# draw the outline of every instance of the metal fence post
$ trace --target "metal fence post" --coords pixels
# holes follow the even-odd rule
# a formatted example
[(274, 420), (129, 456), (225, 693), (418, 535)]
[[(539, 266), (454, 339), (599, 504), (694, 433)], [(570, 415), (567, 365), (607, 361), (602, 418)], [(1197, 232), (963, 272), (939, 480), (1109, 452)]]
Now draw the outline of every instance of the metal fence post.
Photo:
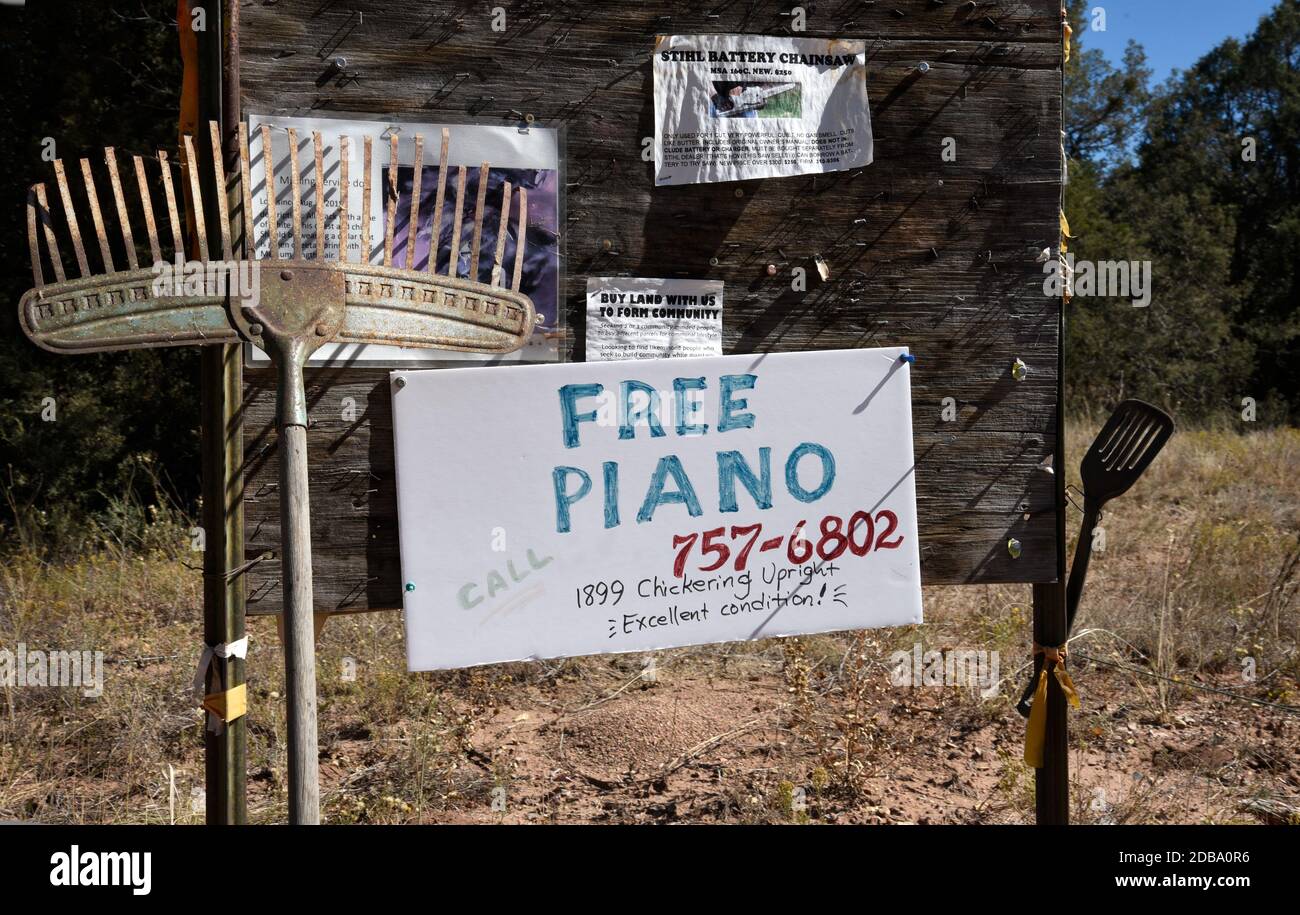
[[(243, 460), (241, 347), (237, 345), (201, 347), (202, 484), (205, 537), (204, 570), (204, 641), (209, 645), (235, 642), (245, 636), (245, 598), (243, 578), (231, 575), (243, 562), (242, 464)], [(239, 121), (237, 51), (238, 3), (233, 0), (199, 0), (204, 4), (207, 28), (198, 34), (200, 75), (200, 123), (212, 119), (221, 124), (228, 148), (233, 151), (232, 134)], [(227, 724), (218, 735), (205, 731), (206, 793), (206, 820), (209, 825), (246, 824), (246, 719), (245, 715)], [(226, 690), (245, 683), (245, 660), (233, 657), (212, 662)], [(220, 217), (215, 194), (207, 199), (206, 225), (215, 226)]]
[[(1048, 676), (1046, 725), (1042, 767), (1035, 770), (1036, 822), (1040, 825), (1068, 825), (1069, 819), (1068, 726), (1066, 697), (1055, 677)], [(1065, 580), (1059, 582), (1033, 585), (1033, 617), (1034, 641), (1039, 645), (1058, 646), (1064, 643), (1066, 636)]]

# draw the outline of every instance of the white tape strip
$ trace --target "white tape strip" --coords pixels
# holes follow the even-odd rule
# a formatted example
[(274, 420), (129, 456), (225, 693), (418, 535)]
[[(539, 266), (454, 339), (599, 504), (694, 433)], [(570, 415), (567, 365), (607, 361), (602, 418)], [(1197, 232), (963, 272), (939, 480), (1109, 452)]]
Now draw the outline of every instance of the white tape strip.
[(206, 676), (210, 665), (214, 657), (219, 657), (223, 659), (236, 658), (243, 659), (247, 657), (248, 643), (248, 637), (246, 636), (236, 641), (229, 643), (223, 643), (213, 646), (205, 644), (198, 665), (192, 686), (197, 702), (201, 705), (206, 694)]

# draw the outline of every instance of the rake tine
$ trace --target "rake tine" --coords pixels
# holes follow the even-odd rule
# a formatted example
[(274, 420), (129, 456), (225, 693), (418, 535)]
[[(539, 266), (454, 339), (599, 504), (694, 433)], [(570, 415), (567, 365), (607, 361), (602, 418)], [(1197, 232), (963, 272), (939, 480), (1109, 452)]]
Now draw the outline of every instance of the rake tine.
[(162, 261), (161, 251), (149, 188), (143, 158), (139, 156), (134, 156), (133, 161), (138, 189), (144, 213), (144, 218), (151, 251), (152, 263), (156, 264)]
[(29, 188), (27, 204), (27, 224), (30, 258), (35, 288), (39, 290), (43, 288), (44, 283), (37, 229), (38, 216), (37, 189), (38, 185), (33, 185)]
[(118, 216), (129, 268), (134, 270), (139, 268), (134, 241), (121, 183), (114, 147), (105, 147), (106, 161), (109, 170), (111, 187)]
[(244, 258), (253, 260), (255, 227), (253, 222), (252, 193), (250, 174), (250, 159), (249, 140), (247, 126), (243, 121), (238, 124), (238, 140), (240, 164), (240, 173), (242, 196), (241, 202), (242, 212), (242, 249)]
[(457, 272), (460, 248), (463, 213), (463, 198), (466, 180), (466, 166), (460, 166), (458, 170), (458, 181), (452, 233), (449, 255), (448, 276), (455, 277)]
[(112, 257), (99, 204), (96, 188), (89, 160), (82, 158), (80, 164), (84, 183), (103, 263), (106, 273), (117, 273)]
[(227, 261), (233, 261), (230, 231), (228, 191), (224, 163), (224, 155), (219, 126), (215, 120), (209, 122), (216, 195), (217, 199), (223, 259)]
[(188, 173), (191, 194), (192, 210), (195, 222), (197, 240), (199, 248), (199, 259), (206, 263), (209, 259), (208, 243), (201, 192), (201, 184), (197, 159), (195, 154), (192, 136), (183, 137), (185, 165), (184, 171)]
[(313, 131), (313, 138), (315, 178), (315, 230), (316, 244), (315, 259), (320, 260), (324, 259), (325, 239), (324, 190), (323, 154), (323, 144), (322, 135), (317, 131)]
[(480, 257), (482, 225), (489, 174), (489, 163), (483, 162), (480, 167), (474, 222), (474, 228), (472, 240), (470, 268), (468, 276), (471, 281), (477, 282), (479, 273), (478, 269)]
[(338, 260), (343, 263), (348, 261), (349, 227), (349, 198), (350, 194), (349, 173), (350, 142), (348, 136), (340, 136), (340, 184), (338, 214), (339, 236)]
[(370, 245), (372, 209), (371, 205), (372, 183), (372, 162), (373, 138), (368, 135), (363, 138), (363, 182), (361, 232), (361, 263), (370, 264), (373, 253)]
[(168, 212), (174, 247), (174, 255), (185, 258), (185, 254), (171, 169), (166, 151), (158, 150), (158, 156), (161, 167), (161, 173)]
[(504, 278), (503, 262), (511, 201), (512, 187), (509, 181), (504, 182), (499, 225), (497, 235), (494, 255), (489, 283), (493, 286), (501, 286)]
[(277, 194), (275, 183), (273, 146), (271, 130), (268, 125), (262, 125), (260, 129), (262, 141), (262, 149), (267, 199), (269, 251), (267, 256), (271, 259), (280, 259), (279, 248)]
[(397, 174), (399, 165), (398, 148), (398, 135), (394, 132), (390, 137), (390, 159), (389, 180), (385, 188), (386, 198), (386, 223), (383, 266), (388, 267), (392, 266), (392, 258), (395, 226), (397, 195)]
[(439, 172), (432, 226), (431, 246), (427, 269), (430, 274), (436, 273), (436, 264), (439, 246), (441, 230), (441, 222), (444, 204), (447, 181), (447, 164), (449, 149), (449, 128), (443, 128), (441, 132), (441, 145), (439, 161)]
[(38, 217), (42, 224), (52, 265), (57, 280), (61, 282), (66, 279), (48, 202), (44, 183), (35, 185), (36, 196), (39, 206)]
[(412, 271), (415, 267), (415, 251), (418, 232), (418, 220), (420, 204), (422, 177), (424, 141), (422, 135), (416, 134), (414, 140), (415, 145), (413, 165), (412, 195), (408, 225), (406, 267)]
[(61, 199), (81, 277), (91, 275), (83, 244), (63, 164), (60, 159), (55, 159), (54, 166)]
[(298, 147), (296, 130), (288, 127), (287, 132), (289, 140), (290, 154), (291, 202), (293, 243), (294, 259), (299, 260), (303, 259), (301, 196), (301, 178), (298, 160)]
[(525, 251), (527, 222), (527, 188), (519, 188), (519, 217), (517, 231), (517, 239), (516, 254), (513, 275), (513, 288), (517, 293), (520, 288)]

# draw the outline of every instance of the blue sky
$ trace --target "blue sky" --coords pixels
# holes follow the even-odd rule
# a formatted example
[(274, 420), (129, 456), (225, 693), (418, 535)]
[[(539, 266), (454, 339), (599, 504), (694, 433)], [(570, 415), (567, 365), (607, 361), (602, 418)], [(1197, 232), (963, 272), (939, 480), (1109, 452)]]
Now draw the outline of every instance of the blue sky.
[(1101, 49), (1114, 63), (1120, 60), (1127, 42), (1132, 39), (1143, 45), (1156, 83), (1163, 81), (1173, 69), (1185, 69), (1229, 36), (1243, 38), (1254, 30), (1260, 18), (1275, 6), (1275, 0), (1094, 0), (1087, 5), (1090, 11), (1102, 6), (1106, 14), (1106, 32), (1086, 31), (1081, 37), (1084, 47)]

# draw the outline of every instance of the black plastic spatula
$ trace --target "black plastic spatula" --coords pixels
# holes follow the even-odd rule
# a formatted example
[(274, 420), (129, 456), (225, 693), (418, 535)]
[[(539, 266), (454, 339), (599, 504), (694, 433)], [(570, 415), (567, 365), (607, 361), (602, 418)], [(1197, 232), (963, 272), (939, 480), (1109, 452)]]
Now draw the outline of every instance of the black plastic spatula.
[[(1175, 430), (1172, 418), (1160, 409), (1137, 399), (1122, 402), (1099, 433), (1080, 464), (1084, 499), (1084, 516), (1066, 589), (1067, 635), (1072, 628), (1077, 612), (1091, 556), (1093, 533), (1104, 505), (1130, 489), (1154, 459)], [(1028, 716), (1030, 699), (1037, 679), (1036, 674), (1017, 706), (1022, 715)]]
[(1155, 458), (1174, 431), (1173, 419), (1160, 409), (1139, 400), (1127, 400), (1119, 406), (1100, 432), (1081, 463), (1081, 474), (1084, 497), (1084, 515), (1066, 590), (1067, 634), (1073, 626), (1090, 560), (1093, 532), (1105, 504), (1129, 490)]

